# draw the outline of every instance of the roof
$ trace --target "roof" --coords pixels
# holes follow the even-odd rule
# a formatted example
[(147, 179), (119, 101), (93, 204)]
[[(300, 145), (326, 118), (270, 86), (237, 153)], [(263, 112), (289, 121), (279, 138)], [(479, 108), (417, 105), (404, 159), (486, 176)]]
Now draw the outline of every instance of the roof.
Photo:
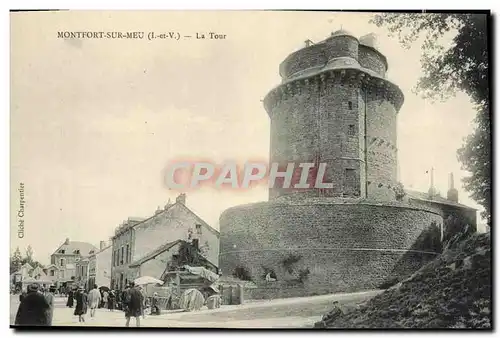
[(356, 37), (353, 34), (343, 29), (341, 29), (331, 33), (331, 37), (342, 36), (346, 36)]
[(145, 256), (134, 262), (133, 262), (129, 265), (130, 267), (139, 266), (148, 261), (155, 258), (157, 256), (166, 251), (170, 249), (179, 243), (183, 241), (181, 240), (175, 240), (177, 241), (170, 242), (162, 245), (158, 247)]
[(459, 208), (467, 209), (472, 210), (477, 210), (477, 209), (470, 207), (466, 205), (449, 200), (440, 196), (433, 196), (431, 199), (428, 193), (416, 191), (409, 190), (405, 190), (409, 198), (424, 201), (431, 203), (433, 203), (447, 205)]
[(101, 253), (112, 247), (112, 244), (111, 244), (107, 246), (101, 250), (99, 250), (91, 254), (86, 258), (89, 258), (90, 260), (91, 257), (96, 256), (96, 255)]
[[(131, 263), (128, 267), (137, 267), (150, 260), (153, 259), (159, 255), (175, 246), (180, 243), (188, 243), (185, 241), (180, 239), (175, 241), (164, 244), (158, 247), (145, 256), (136, 261)], [(198, 254), (198, 258), (203, 260), (210, 264), (212, 266), (216, 268), (217, 268), (217, 265), (211, 262), (205, 257), (203, 257), (199, 252)]]
[(28, 263), (26, 263), (22, 265), (21, 268), (28, 268), (26, 269), (31, 270), (34, 268)]
[(48, 265), (45, 269), (47, 270), (53, 267), (58, 270), (60, 270), (60, 269), (57, 265), (53, 264)]
[[(197, 221), (210, 231), (218, 236), (219, 235), (219, 231), (218, 231), (212, 227), (197, 215), (189, 208), (184, 204), (179, 202), (177, 202), (172, 204), (165, 207), (165, 209), (149, 217), (144, 219), (141, 221), (131, 225), (126, 229), (133, 228), (143, 225), (146, 221), (147, 221), (159, 215), (168, 211), (175, 206), (180, 206), (184, 208), (188, 211), (195, 217)], [(111, 238), (115, 238), (117, 236), (116, 234)]]
[(92, 244), (85, 242), (75, 241), (71, 241), (67, 244), (63, 244), (52, 254), (62, 254), (58, 252), (61, 250), (65, 250), (65, 255), (74, 255), (75, 250), (79, 250), (80, 254), (84, 256), (88, 255), (91, 250), (97, 251), (96, 250), (98, 249), (93, 245)]

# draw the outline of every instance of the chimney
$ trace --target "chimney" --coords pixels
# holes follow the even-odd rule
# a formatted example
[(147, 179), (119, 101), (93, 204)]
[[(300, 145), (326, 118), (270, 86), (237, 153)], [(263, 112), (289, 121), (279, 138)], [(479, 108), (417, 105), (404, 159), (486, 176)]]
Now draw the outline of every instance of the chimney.
[(310, 39), (309, 39), (305, 41), (305, 46), (308, 47), (314, 44), (313, 43)]
[(70, 239), (68, 238), (66, 238), (64, 243), (65, 245), (69, 245)]
[(102, 250), (107, 246), (106, 243), (107, 245), (106, 241), (100, 241), (100, 250)]
[(428, 191), (428, 198), (430, 199), (434, 199), (432, 198), (438, 195), (436, 188), (434, 186), (434, 169), (432, 166), (430, 174), (430, 187)]
[(155, 215), (161, 213), (163, 210), (159, 207), (161, 206), (158, 206), (156, 212), (155, 210)]
[(453, 202), (459, 203), (458, 202), (458, 191), (454, 186), (454, 178), (453, 173), (450, 173), (449, 176), (449, 189), (447, 193), (447, 199)]
[(176, 199), (176, 203), (179, 203), (185, 205), (186, 203), (186, 195), (185, 193), (181, 193)]

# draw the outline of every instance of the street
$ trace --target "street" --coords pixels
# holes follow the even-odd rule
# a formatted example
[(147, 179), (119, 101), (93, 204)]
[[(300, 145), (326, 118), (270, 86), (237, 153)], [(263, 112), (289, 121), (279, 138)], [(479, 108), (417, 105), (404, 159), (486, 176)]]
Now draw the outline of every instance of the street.
[[(165, 327), (228, 328), (287, 328), (310, 327), (331, 309), (331, 304), (335, 300), (346, 307), (354, 306), (371, 298), (382, 291), (379, 290), (366, 292), (283, 299), (255, 301), (236, 306), (223, 306), (219, 309), (209, 310), (205, 308), (196, 312), (163, 311), (161, 316), (146, 316), (141, 322), (141, 327)], [(94, 318), (90, 318), (90, 311), (86, 316), (86, 322), (81, 325), (78, 321), (78, 317), (73, 315), (74, 309), (65, 308), (65, 298), (56, 298), (56, 305), (54, 309), (53, 326), (80, 326), (119, 327), (125, 325), (124, 312), (117, 310), (112, 312), (106, 309), (98, 309)], [(13, 323), (18, 305), (18, 296), (11, 296), (11, 323)], [(130, 326), (135, 326), (135, 319), (131, 319)]]

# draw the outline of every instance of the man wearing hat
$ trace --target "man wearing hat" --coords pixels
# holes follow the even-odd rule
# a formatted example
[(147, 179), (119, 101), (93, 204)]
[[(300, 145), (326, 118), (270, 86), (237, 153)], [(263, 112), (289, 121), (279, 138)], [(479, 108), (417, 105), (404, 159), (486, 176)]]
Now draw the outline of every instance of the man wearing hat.
[(38, 292), (39, 286), (38, 284), (32, 284), (28, 286), (28, 291), (26, 295), (20, 304), (17, 313), (15, 321), (15, 325), (24, 326), (50, 326), (51, 324), (48, 317), (47, 312), (50, 308), (50, 307), (46, 299), (42, 293)]
[(129, 283), (129, 288), (126, 292), (124, 301), (125, 303), (125, 307), (126, 327), (129, 327), (131, 317), (135, 317), (136, 321), (136, 326), (140, 328), (140, 318), (142, 314), (143, 301), (141, 292), (135, 287), (133, 282)]

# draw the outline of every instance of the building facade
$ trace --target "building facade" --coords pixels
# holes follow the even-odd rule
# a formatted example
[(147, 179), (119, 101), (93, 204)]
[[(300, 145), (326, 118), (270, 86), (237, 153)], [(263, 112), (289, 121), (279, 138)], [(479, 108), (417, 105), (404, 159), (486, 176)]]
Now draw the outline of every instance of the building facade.
[[(89, 283), (88, 285), (89, 274), (88, 269), (89, 271), (89, 260), (88, 256), (84, 256), (86, 257), (77, 258), (76, 261), (75, 265), (76, 269), (74, 283), (79, 286), (83, 286), (86, 290), (89, 290)], [(93, 254), (92, 250), (89, 254)]]
[(209, 261), (218, 262), (219, 244), (219, 232), (210, 226), (186, 206), (186, 194), (181, 194), (177, 198), (175, 203), (166, 205), (163, 209), (158, 209), (153, 216), (146, 219), (138, 219), (130, 218), (116, 229), (112, 242), (111, 275), (112, 273), (111, 288), (122, 289), (130, 281), (136, 279), (136, 271), (130, 268), (130, 264), (140, 259), (162, 245), (179, 239), (190, 240), (194, 237), (200, 250)]
[(71, 241), (68, 237), (63, 244), (51, 255), (51, 265), (57, 266), (57, 269), (51, 268), (51, 270), (58, 274), (56, 281), (57, 287), (67, 287), (74, 283), (77, 275), (77, 262), (82, 258), (87, 256), (92, 252), (94, 252), (98, 249), (93, 245), (89, 243), (77, 241)]
[(88, 269), (89, 277), (89, 281), (88, 285), (91, 287), (94, 285), (110, 287), (111, 285), (111, 274), (112, 252), (112, 246), (109, 242), (101, 241), (100, 244), (100, 250), (97, 252), (89, 256), (89, 264)]
[(47, 278), (51, 280), (54, 285), (57, 284), (58, 281), (60, 276), (60, 269), (57, 265), (53, 264), (51, 264), (47, 266), (45, 270), (46, 272)]

